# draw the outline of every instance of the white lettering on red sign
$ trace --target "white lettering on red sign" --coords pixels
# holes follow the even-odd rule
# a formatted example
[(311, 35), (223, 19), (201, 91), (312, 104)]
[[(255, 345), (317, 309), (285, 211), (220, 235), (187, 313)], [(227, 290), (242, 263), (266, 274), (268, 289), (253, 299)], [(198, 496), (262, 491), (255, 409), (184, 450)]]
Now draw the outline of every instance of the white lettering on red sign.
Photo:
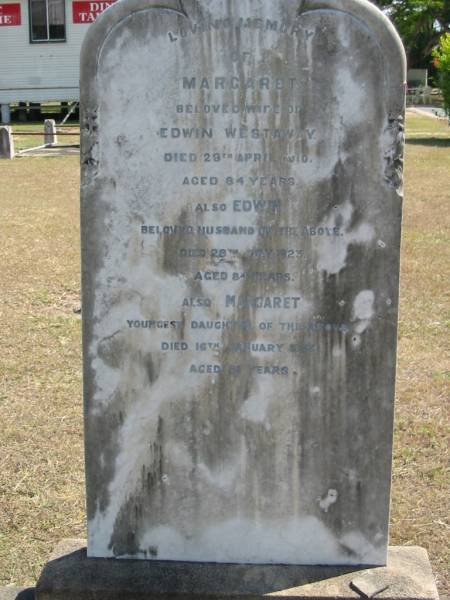
[(6, 4), (0, 4), (0, 26), (16, 26), (21, 25), (21, 15), (20, 4), (16, 3), (10, 3)]
[(115, 0), (107, 0), (94, 2), (83, 0), (75, 0), (72, 4), (73, 23), (80, 24), (86, 24), (94, 22), (99, 14), (100, 14), (115, 2)]

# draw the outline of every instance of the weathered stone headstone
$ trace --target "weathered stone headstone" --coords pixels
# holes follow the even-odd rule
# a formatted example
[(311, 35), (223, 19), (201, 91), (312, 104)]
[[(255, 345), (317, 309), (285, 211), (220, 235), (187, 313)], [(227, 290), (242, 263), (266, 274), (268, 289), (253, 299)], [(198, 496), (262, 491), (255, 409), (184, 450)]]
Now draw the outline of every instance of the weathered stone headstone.
[(82, 57), (82, 245), (88, 556), (228, 562), (316, 564), (384, 564), (387, 548), (398, 299), (405, 63), (400, 41), (387, 19), (365, 0), (248, 1), (196, 0), (157, 2), (132, 0), (110, 7), (88, 31)]
[(0, 126), (0, 158), (13, 159), (15, 154), (14, 147), (14, 143), (11, 126)]
[(6, 103), (2, 103), (1, 105), (0, 103), (0, 110), (1, 122), (5, 124), (9, 124), (11, 121), (11, 116), (10, 105)]
[(44, 144), (52, 145), (57, 143), (57, 135), (56, 124), (55, 120), (51, 119), (46, 119), (44, 122)]

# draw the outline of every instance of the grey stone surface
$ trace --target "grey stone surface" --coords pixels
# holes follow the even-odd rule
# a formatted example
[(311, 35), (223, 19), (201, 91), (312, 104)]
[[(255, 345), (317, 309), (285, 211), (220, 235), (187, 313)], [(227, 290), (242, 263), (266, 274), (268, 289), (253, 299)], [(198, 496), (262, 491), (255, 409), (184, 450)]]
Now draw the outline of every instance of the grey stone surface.
[(83, 342), (89, 556), (250, 563), (334, 564), (385, 564), (387, 547), (396, 348), (401, 210), (405, 60), (399, 39), (388, 20), (366, 0), (163, 1), (131, 0), (114, 4), (88, 29), (81, 60)]
[(56, 124), (55, 120), (51, 119), (46, 119), (44, 122), (44, 144), (57, 144), (57, 135)]
[(12, 128), (9, 126), (0, 126), (0, 159), (3, 158), (10, 159), (14, 158), (15, 151), (14, 150), (14, 144), (12, 132)]
[(367, 568), (328, 566), (263, 565), (188, 563), (165, 561), (118, 561), (114, 559), (87, 558), (83, 540), (65, 540), (56, 550), (52, 558), (45, 567), (36, 588), (36, 600), (102, 600), (188, 598), (262, 598), (269, 595), (303, 599), (314, 598), (352, 600), (371, 597), (355, 590), (352, 582), (356, 580), (370, 580), (373, 584), (358, 583), (366, 590), (381, 590), (375, 596), (381, 600), (437, 600), (437, 593), (426, 551), (418, 547), (390, 547), (387, 567)]

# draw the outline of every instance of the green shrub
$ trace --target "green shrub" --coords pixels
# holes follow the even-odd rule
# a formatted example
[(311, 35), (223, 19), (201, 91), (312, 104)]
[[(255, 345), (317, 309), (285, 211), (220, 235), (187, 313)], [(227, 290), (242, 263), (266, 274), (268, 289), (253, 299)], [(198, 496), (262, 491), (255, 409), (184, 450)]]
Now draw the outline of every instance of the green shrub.
[(448, 116), (450, 117), (450, 33), (446, 33), (441, 36), (438, 48), (433, 51), (434, 63), (437, 68), (438, 68), (440, 77), (440, 87), (441, 87), (444, 100), (444, 108)]

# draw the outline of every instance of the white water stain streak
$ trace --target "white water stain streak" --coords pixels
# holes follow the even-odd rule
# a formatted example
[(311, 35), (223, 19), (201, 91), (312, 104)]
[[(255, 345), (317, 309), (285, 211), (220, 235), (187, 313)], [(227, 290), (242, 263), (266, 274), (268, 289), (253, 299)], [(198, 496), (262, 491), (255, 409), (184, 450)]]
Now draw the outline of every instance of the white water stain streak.
[(332, 230), (336, 227), (340, 228), (342, 235), (330, 235), (317, 237), (315, 241), (316, 245), (315, 249), (318, 257), (317, 263), (318, 269), (325, 271), (329, 275), (338, 274), (341, 270), (345, 268), (349, 249), (352, 244), (363, 244), (367, 245), (371, 243), (375, 236), (375, 231), (372, 225), (364, 222), (355, 227), (351, 228), (351, 224), (354, 208), (349, 198), (345, 203), (338, 207), (332, 208), (328, 215), (319, 226), (326, 230)]
[[(156, 432), (162, 403), (179, 402), (200, 385), (193, 379), (185, 378), (181, 380), (171, 377), (176, 359), (168, 356), (168, 360), (164, 363), (159, 377), (152, 387), (152, 402), (148, 402), (148, 398), (145, 394), (135, 403), (133, 410), (126, 418), (124, 423), (119, 432), (119, 441), (120, 449), (116, 458), (114, 476), (108, 487), (110, 501), (105, 510), (97, 509), (95, 516), (89, 523), (90, 556), (114, 556), (113, 552), (109, 545), (116, 520), (131, 491), (137, 488), (141, 475), (141, 466), (146, 464), (148, 460), (148, 438), (156, 439)], [(143, 381), (139, 382), (133, 381), (136, 386), (144, 385)]]
[(231, 519), (207, 527), (195, 535), (187, 537), (172, 527), (165, 525), (149, 528), (140, 538), (141, 549), (152, 548), (160, 561), (166, 559), (216, 562), (273, 563), (273, 556), (277, 556), (277, 562), (287, 564), (313, 564), (325, 560), (327, 564), (358, 563), (362, 559), (367, 563), (380, 561), (379, 552), (368, 543), (359, 532), (353, 532), (346, 536), (344, 545), (356, 554), (354, 559), (349, 560), (341, 543), (320, 520), (312, 516), (305, 517), (256, 522), (252, 519), (240, 518)]
[(359, 292), (353, 303), (352, 323), (353, 321), (355, 323), (354, 330), (357, 334), (362, 334), (368, 327), (374, 315), (374, 307), (375, 295), (372, 290), (364, 290)]

